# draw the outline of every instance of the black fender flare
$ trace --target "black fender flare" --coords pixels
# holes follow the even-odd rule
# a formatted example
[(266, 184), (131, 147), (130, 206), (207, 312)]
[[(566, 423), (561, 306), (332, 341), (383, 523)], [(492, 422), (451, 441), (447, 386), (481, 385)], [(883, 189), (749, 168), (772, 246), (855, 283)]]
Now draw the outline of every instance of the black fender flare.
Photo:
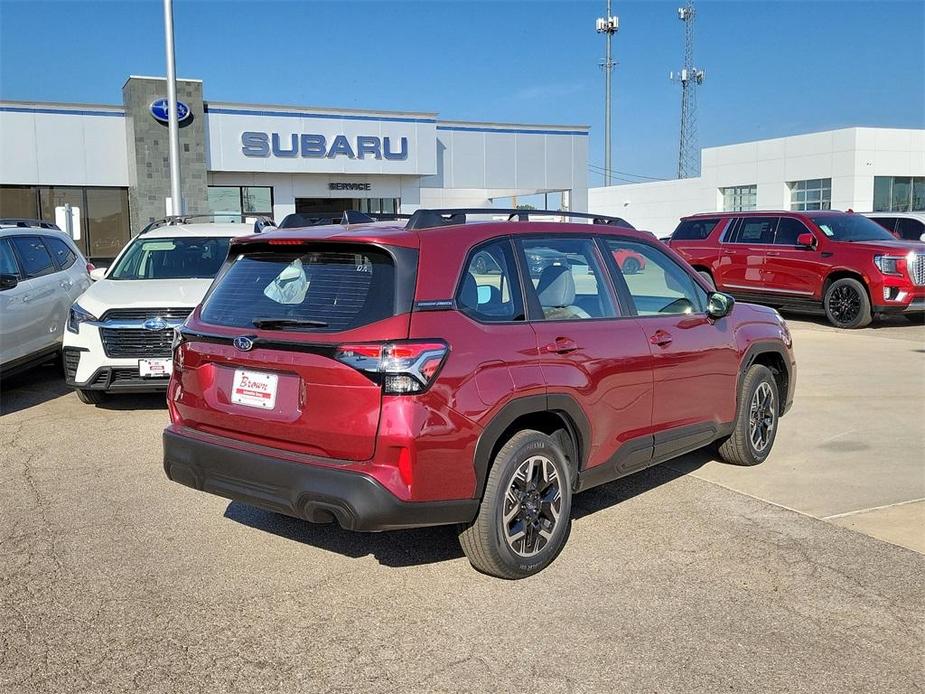
[(482, 432), (477, 442), (474, 458), (474, 466), (476, 477), (475, 499), (482, 497), (492, 460), (492, 454), (502, 436), (517, 419), (526, 415), (550, 412), (560, 417), (575, 443), (577, 450), (577, 472), (584, 468), (591, 439), (590, 422), (582, 409), (571, 395), (551, 393), (550, 394), (519, 397), (507, 402), (495, 415)]
[[(793, 379), (792, 366), (789, 355), (786, 349), (779, 341), (771, 340), (760, 340), (751, 344), (747, 349), (740, 363), (737, 379), (736, 393), (737, 405), (741, 385), (747, 371), (761, 354), (774, 353), (780, 356), (785, 368), (787, 381), (790, 391), (793, 386)], [(781, 406), (786, 407), (789, 403), (790, 392), (781, 394)]]

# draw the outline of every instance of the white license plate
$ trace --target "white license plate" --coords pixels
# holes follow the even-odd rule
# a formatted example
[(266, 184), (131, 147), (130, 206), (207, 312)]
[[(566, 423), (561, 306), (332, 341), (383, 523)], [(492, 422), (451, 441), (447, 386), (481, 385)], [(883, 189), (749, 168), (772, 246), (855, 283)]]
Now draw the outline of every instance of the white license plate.
[(141, 359), (138, 361), (139, 375), (144, 378), (162, 378), (169, 377), (172, 372), (172, 359)]
[(232, 403), (263, 409), (274, 409), (278, 384), (278, 375), (247, 370), (235, 369), (231, 397)]

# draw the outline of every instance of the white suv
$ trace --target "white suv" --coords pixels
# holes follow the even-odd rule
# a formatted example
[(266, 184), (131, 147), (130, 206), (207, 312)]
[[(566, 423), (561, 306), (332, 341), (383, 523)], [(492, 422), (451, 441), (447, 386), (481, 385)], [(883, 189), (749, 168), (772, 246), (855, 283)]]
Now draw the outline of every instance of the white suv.
[(109, 392), (139, 392), (165, 390), (172, 370), (171, 351), (174, 327), (181, 325), (202, 299), (226, 258), (230, 239), (259, 231), (259, 225), (243, 223), (190, 223), (187, 217), (164, 220), (148, 226), (119, 253), (111, 267), (95, 269), (90, 275), (96, 281), (71, 307), (64, 339), (63, 355), (67, 385), (76, 389), (80, 400), (89, 404), (100, 403)]

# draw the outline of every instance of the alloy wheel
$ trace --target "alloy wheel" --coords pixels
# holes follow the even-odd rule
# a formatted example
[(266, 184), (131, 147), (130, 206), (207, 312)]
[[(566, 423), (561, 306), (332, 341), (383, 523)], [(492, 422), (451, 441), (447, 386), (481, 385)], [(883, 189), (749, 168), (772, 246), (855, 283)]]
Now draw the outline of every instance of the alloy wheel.
[(548, 543), (559, 521), (561, 502), (560, 477), (555, 465), (549, 458), (540, 455), (530, 457), (518, 466), (505, 495), (502, 511), (502, 528), (506, 544), (516, 554), (522, 557), (530, 557), (541, 551)]
[(859, 315), (861, 308), (861, 299), (856, 290), (850, 286), (843, 285), (835, 288), (832, 292), (829, 298), (829, 309), (832, 316), (840, 323), (848, 324), (855, 320)]
[(759, 453), (764, 451), (770, 443), (775, 425), (775, 418), (776, 414), (773, 391), (769, 383), (765, 381), (760, 383), (754, 394), (750, 405), (749, 418), (749, 439), (755, 451)]

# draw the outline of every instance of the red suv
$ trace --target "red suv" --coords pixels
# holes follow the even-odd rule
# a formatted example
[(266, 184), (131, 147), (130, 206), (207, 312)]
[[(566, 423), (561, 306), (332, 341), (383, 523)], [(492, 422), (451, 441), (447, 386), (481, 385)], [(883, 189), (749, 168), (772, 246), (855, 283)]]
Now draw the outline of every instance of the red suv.
[[(592, 223), (508, 221), (465, 222), (465, 213), (423, 210), (406, 223), (386, 222), (278, 230), (233, 240), (227, 261), (201, 304), (176, 334), (168, 401), (171, 423), (163, 434), (166, 476), (184, 485), (314, 522), (337, 522), (345, 529), (369, 531), (459, 523), (461, 545), (475, 568), (499, 577), (520, 578), (537, 572), (554, 560), (569, 536), (572, 495), (715, 442), (726, 461), (749, 466), (766, 460), (794, 392), (795, 366), (788, 327), (774, 309), (744, 304), (713, 290), (682, 259), (649, 234), (614, 226), (598, 215)], [(553, 253), (567, 259), (532, 274), (528, 257)], [(620, 269), (620, 258), (641, 257), (630, 275)]]
[(668, 241), (700, 274), (717, 288), (744, 300), (795, 310), (823, 311), (832, 324), (841, 328), (860, 328), (869, 324), (874, 314), (925, 312), (925, 242), (898, 240), (879, 224), (859, 214), (834, 211), (795, 212), (761, 212), (757, 211), (692, 215), (683, 219)]

